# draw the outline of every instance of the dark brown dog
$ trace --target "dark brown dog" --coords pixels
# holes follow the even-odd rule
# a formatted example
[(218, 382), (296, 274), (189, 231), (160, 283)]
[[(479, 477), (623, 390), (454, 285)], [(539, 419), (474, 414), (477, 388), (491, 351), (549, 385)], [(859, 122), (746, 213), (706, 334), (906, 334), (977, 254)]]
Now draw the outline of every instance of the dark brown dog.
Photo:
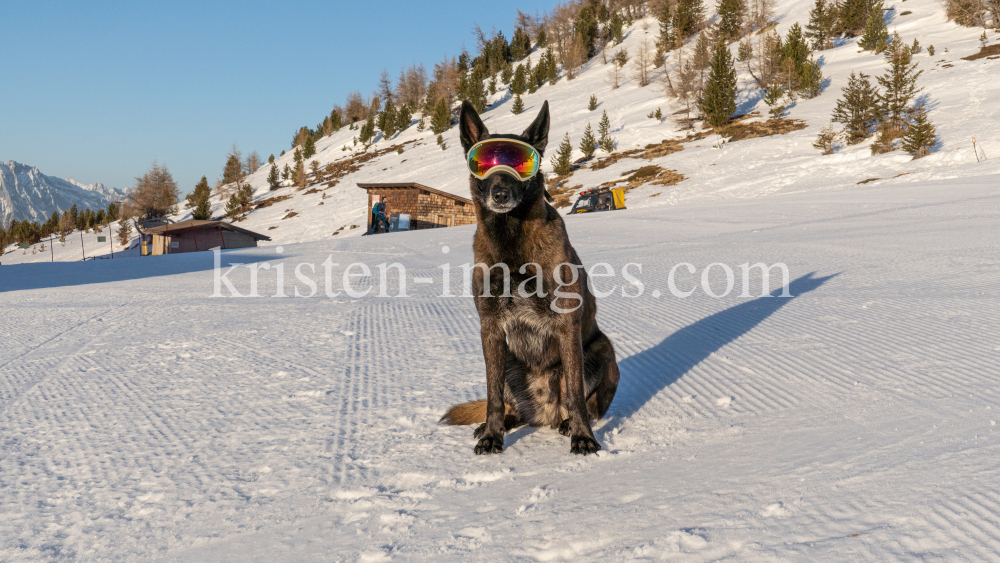
[[(481, 323), (481, 336), (487, 375), (487, 399), (452, 406), (440, 421), (450, 424), (481, 424), (475, 431), (477, 454), (502, 453), (504, 432), (519, 425), (550, 426), (571, 437), (571, 453), (590, 454), (602, 449), (593, 434), (590, 422), (603, 416), (612, 402), (620, 376), (611, 341), (599, 330), (596, 320), (596, 303), (580, 260), (569, 241), (563, 221), (557, 211), (546, 202), (543, 174), (539, 173), (525, 182), (508, 172), (498, 172), (481, 181), (470, 175), (471, 190), (478, 222), (474, 240), (474, 254), (478, 266), (473, 272), (473, 292)], [(521, 135), (491, 135), (470, 103), (463, 102), (460, 120), (461, 142), (466, 153), (475, 143), (490, 138), (510, 138), (527, 142), (543, 155), (550, 125), (547, 101), (534, 121)], [(509, 271), (509, 284), (503, 277), (503, 264)]]

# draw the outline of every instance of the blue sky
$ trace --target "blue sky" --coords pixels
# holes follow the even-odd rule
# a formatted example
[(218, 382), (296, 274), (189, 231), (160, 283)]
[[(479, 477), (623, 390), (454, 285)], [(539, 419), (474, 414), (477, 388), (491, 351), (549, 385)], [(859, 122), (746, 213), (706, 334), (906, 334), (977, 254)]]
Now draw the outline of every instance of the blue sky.
[(190, 191), (203, 174), (212, 182), (221, 173), (225, 155), (234, 141), (245, 154), (256, 149), (263, 158), (287, 149), (295, 130), (302, 125), (314, 126), (353, 88), (370, 94), (383, 67), (395, 78), (402, 66), (422, 61), (429, 69), (446, 54), (459, 54), (463, 44), (474, 51), (473, 24), (500, 29), (510, 39), (516, 7), (527, 12), (551, 9), (555, 1), (525, 0), (492, 3), (443, 0), (432, 2), (57, 2), (35, 0), (4, 3), (0, 50), (0, 161), (13, 160), (38, 167), (45, 174), (126, 188), (156, 159), (169, 167), (183, 194)]

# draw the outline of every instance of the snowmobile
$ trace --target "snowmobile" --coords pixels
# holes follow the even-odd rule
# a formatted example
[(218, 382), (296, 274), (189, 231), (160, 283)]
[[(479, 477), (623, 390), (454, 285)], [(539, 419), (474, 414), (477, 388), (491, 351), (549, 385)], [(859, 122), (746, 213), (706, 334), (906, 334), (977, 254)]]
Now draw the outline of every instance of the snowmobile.
[(568, 214), (575, 214), (591, 212), (626, 209), (624, 201), (624, 190), (620, 188), (595, 188), (581, 192), (576, 202)]

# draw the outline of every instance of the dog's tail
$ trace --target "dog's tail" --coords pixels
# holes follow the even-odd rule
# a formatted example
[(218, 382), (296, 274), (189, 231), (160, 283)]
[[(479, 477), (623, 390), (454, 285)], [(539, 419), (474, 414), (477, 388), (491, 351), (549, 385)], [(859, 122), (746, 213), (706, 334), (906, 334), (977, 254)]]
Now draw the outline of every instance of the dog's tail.
[(444, 424), (455, 425), (468, 425), (485, 422), (487, 415), (487, 403), (486, 399), (480, 399), (452, 406), (444, 415), (439, 422)]

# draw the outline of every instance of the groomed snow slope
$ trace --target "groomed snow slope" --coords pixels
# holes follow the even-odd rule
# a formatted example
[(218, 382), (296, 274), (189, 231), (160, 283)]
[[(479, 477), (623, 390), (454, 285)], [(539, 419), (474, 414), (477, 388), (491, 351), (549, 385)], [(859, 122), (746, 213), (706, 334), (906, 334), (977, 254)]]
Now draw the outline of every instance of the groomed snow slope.
[[(876, 561), (1000, 559), (1000, 396), (995, 379), (1000, 370), (1000, 235), (995, 227), (1000, 205), (999, 171), (982, 166), (979, 178), (856, 186), (848, 189), (661, 207), (578, 217), (567, 226), (586, 265), (642, 263), (643, 296), (600, 299), (598, 322), (615, 344), (623, 377), (609, 416), (595, 427), (604, 449), (599, 456), (572, 457), (567, 439), (548, 429), (514, 430), (501, 456), (473, 456), (472, 427), (440, 427), (436, 420), (449, 405), (485, 394), (478, 321), (470, 298), (441, 298), (442, 261), (456, 266), (471, 260), (471, 227), (298, 244), (223, 253), (223, 263), (266, 261), (272, 269), (259, 271), (259, 295), (275, 294), (275, 266), (284, 263), (285, 293), (309, 290), (293, 276), (296, 263), (315, 263), (320, 295), (312, 298), (213, 298), (212, 254), (3, 268), (0, 307), (5, 311), (0, 362), (0, 560), (337, 561), (628, 561), (639, 560)], [(322, 262), (332, 255), (335, 290), (348, 263), (400, 262), (407, 267), (409, 298), (323, 297)], [(697, 274), (678, 273), (680, 290), (695, 286), (706, 266), (719, 261), (736, 269), (736, 289), (724, 298), (670, 296), (666, 278), (673, 264), (694, 263)], [(740, 297), (739, 263), (787, 263), (794, 297)], [(243, 294), (249, 290), (249, 270), (242, 266), (228, 277)], [(726, 277), (717, 265), (708, 280), (721, 293)], [(599, 290), (624, 282), (620, 276), (599, 281)], [(356, 278), (359, 290), (374, 279)]]

